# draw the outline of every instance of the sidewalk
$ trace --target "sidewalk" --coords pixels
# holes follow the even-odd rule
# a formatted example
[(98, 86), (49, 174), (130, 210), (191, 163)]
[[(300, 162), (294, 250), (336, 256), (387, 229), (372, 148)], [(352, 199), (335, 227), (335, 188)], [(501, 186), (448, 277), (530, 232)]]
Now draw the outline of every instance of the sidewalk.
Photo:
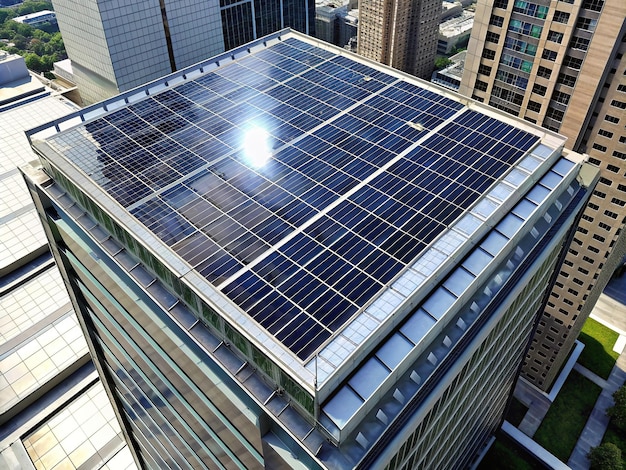
[[(585, 470), (589, 468), (589, 462), (586, 456), (592, 448), (600, 445), (605, 432), (609, 423), (609, 419), (606, 415), (606, 409), (613, 404), (612, 394), (626, 381), (626, 350), (624, 349), (618, 358), (614, 367), (609, 377), (606, 381), (581, 366), (577, 365), (575, 369), (582, 373), (603, 388), (601, 393), (568, 461), (568, 466), (573, 470)], [(626, 319), (626, 306), (620, 305), (621, 312)]]
[(522, 377), (518, 378), (514, 392), (514, 396), (523, 404), (529, 408), (522, 421), (517, 428), (532, 439), (552, 403), (560, 391), (565, 381), (569, 375), (572, 369), (576, 368), (577, 361), (585, 345), (577, 341), (576, 345), (563, 369), (555, 381), (549, 394), (544, 392), (533, 386)]
[[(626, 381), (626, 350), (623, 346), (626, 340), (626, 305), (619, 299), (602, 294), (592, 312), (592, 317), (620, 334), (616, 347), (622, 350), (607, 381), (577, 363), (572, 364), (574, 370), (580, 373), (601, 387), (602, 391), (567, 463), (561, 466), (547, 460), (544, 454), (548, 451), (537, 452), (537, 444), (512, 430), (510, 425), (505, 431), (519, 443), (534, 454), (550, 468), (570, 468), (574, 470), (588, 470), (590, 465), (587, 455), (592, 448), (600, 445), (609, 423), (609, 419), (606, 415), (606, 409), (613, 404), (612, 394)], [(514, 395), (523, 403), (529, 406), (529, 410), (517, 429), (526, 435), (532, 437), (546, 414), (553, 398), (520, 380), (518, 381)], [(568, 376), (569, 372), (561, 375)]]
[(579, 365), (575, 366), (577, 370), (600, 386), (602, 391), (568, 461), (569, 467), (574, 470), (585, 470), (589, 468), (589, 462), (586, 456), (592, 448), (600, 445), (610, 420), (606, 415), (606, 409), (613, 404), (612, 394), (626, 381), (626, 350), (622, 347), (624, 343), (624, 335), (626, 328), (626, 305), (622, 302), (624, 297), (616, 298), (616, 294), (625, 295), (621, 288), (625, 286), (625, 279), (619, 279), (607, 285), (607, 291), (612, 285), (613, 289), (612, 295), (602, 294), (598, 300), (590, 316), (606, 326), (616, 331), (620, 334), (617, 344), (622, 349), (614, 367), (606, 381)]

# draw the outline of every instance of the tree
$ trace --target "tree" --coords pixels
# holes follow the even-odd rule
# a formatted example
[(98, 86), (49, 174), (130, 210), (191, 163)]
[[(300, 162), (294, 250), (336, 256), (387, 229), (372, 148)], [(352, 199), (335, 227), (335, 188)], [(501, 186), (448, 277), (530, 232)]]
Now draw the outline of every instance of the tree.
[(28, 46), (28, 50), (29, 50), (40, 56), (44, 55), (45, 53), (45, 44), (40, 40), (35, 38), (30, 40), (30, 42)]
[(17, 23), (16, 32), (21, 35), (25, 37), (32, 37), (35, 28), (27, 24), (21, 23)]
[(446, 57), (440, 57), (436, 59), (435, 63), (435, 67), (438, 71), (439, 70), (446, 68), (448, 65), (452, 64), (452, 61)]
[(45, 10), (51, 10), (52, 6), (51, 2), (43, 1), (24, 1), (17, 9), (18, 15), (20, 16), (28, 14)]
[(592, 448), (588, 455), (588, 459), (590, 460), (592, 470), (622, 470), (621, 450), (614, 444), (610, 443), (604, 443), (597, 447)]
[(32, 31), (32, 35), (34, 39), (35, 38), (42, 40), (44, 42), (48, 42), (51, 38), (51, 34), (36, 28)]
[(53, 8), (49, 1), (31, 0), (26, 0), (16, 8), (0, 8), (0, 39), (6, 39), (11, 46), (4, 42), (0, 42), (0, 49), (7, 51), (12, 54), (19, 54), (25, 57), (27, 68), (37, 72), (45, 72), (53, 69), (53, 62), (61, 60), (67, 57), (62, 38), (56, 23), (43, 25), (38, 28), (34, 28), (30, 25), (18, 23), (11, 19), (17, 16)]
[(41, 58), (37, 54), (33, 53), (29, 53), (24, 56), (25, 64), (28, 69), (37, 72), (45, 71), (44, 70)]
[(8, 18), (11, 18), (15, 16), (14, 12), (13, 12), (9, 9), (0, 9), (0, 24), (4, 23)]
[(607, 409), (607, 414), (611, 419), (613, 423), (619, 428), (626, 431), (626, 384), (623, 384), (613, 395), (614, 405)]
[(56, 33), (52, 34), (48, 43), (49, 45), (53, 47), (55, 51), (61, 52), (65, 52), (64, 43), (60, 33)]
[(5, 29), (0, 29), (0, 39), (12, 39), (15, 34), (13, 31)]
[(53, 69), (54, 68), (54, 64), (57, 60), (57, 59), (56, 55), (43, 55), (41, 58), (41, 71), (49, 71)]
[(27, 48), (29, 42), (27, 38), (19, 34), (17, 34), (13, 36), (12, 41), (18, 49), (26, 49), (26, 46)]

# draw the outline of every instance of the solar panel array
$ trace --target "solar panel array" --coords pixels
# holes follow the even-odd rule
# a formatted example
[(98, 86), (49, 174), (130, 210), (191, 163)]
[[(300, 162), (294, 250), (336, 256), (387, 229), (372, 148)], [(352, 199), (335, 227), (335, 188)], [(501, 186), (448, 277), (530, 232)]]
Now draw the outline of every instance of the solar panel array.
[[(477, 112), (465, 109), (460, 103), (373, 68), (292, 37), (94, 121), (52, 137), (48, 142), (68, 157), (126, 209), (303, 361), (383, 288), (440, 233), (538, 141), (538, 137)], [(415, 146), (416, 141), (441, 125), (440, 129)]]

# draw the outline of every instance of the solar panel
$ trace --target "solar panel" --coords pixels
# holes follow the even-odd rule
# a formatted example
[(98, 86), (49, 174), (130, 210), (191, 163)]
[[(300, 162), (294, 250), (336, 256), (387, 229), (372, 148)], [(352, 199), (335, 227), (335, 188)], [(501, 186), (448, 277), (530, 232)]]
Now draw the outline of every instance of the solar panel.
[[(50, 138), (52, 143), (176, 253), (302, 360), (309, 358), (355, 314), (366, 307), (408, 265), (538, 141), (537, 137), (479, 112), (466, 109), (461, 103), (385, 72), (292, 38), (258, 51), (88, 123)], [(467, 260), (468, 271), (479, 269), (481, 260)]]

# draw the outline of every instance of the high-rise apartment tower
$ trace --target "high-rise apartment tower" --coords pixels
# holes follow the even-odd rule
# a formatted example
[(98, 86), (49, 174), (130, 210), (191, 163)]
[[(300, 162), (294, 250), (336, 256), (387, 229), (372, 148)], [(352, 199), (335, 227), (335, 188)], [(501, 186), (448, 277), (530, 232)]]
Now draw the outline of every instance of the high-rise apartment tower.
[(622, 0), (545, 1), (539, 0), (480, 0), (478, 4), (473, 32), (468, 49), (460, 92), (551, 130), (557, 131), (568, 138), (566, 147), (590, 154), (590, 161), (601, 168), (601, 179), (582, 219), (536, 334), (522, 374), (539, 388), (546, 389), (551, 385), (597, 299), (626, 250), (626, 241), (622, 236), (626, 211), (626, 115), (626, 42), (626, 3)]
[(68, 55), (72, 63), (72, 71), (84, 102), (88, 104), (107, 98), (191, 65), (265, 35), (287, 27), (309, 34), (314, 30), (315, 2), (311, 0), (245, 0), (241, 1), (171, 0), (145, 0), (138, 2), (130, 2), (103, 0), (54, 0), (53, 3)]
[(36, 129), (29, 136), (42, 164), (23, 168), (33, 196), (87, 336), (90, 348), (138, 463), (148, 468), (224, 467), (263, 468), (458, 468), (468, 466), (502, 421), (503, 413), (571, 228), (597, 180), (598, 170), (576, 154), (563, 156), (563, 137), (342, 50), (293, 32), (283, 31)]
[(424, 79), (429, 79), (433, 71), (436, 54), (442, 3), (435, 0), (360, 0), (358, 29), (357, 52), (364, 56)]

